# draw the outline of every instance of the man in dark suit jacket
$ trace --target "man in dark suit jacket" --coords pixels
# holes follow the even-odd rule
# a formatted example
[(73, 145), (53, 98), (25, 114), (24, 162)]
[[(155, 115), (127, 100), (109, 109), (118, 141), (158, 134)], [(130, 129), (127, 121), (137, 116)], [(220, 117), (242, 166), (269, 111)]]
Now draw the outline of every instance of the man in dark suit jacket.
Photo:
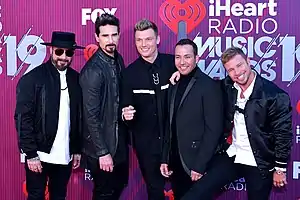
[(213, 199), (213, 194), (226, 184), (239, 178), (244, 177), (247, 185), (248, 200), (268, 200), (273, 185), (276, 187), (282, 187), (287, 184), (286, 177), (286, 168), (292, 145), (292, 111), (288, 94), (273, 83), (263, 78), (255, 71), (250, 68), (250, 60), (241, 49), (235, 47), (231, 47), (222, 54), (221, 60), (229, 76), (223, 80), (225, 119), (225, 133), (219, 149), (219, 154), (212, 161), (206, 175), (195, 184), (191, 190), (184, 196), (183, 200), (192, 200), (196, 199), (207, 200)]
[(41, 43), (50, 47), (50, 59), (45, 63), (37, 67), (25, 75), (19, 80), (16, 91), (17, 97), (15, 116), (16, 127), (18, 132), (18, 140), (20, 151), (25, 154), (26, 161), (25, 165), (28, 200), (40, 200), (44, 198), (47, 181), (48, 180), (50, 199), (57, 200), (61, 200), (66, 198), (67, 188), (68, 182), (71, 175), (72, 168), (78, 168), (81, 156), (81, 115), (82, 101), (81, 88), (79, 84), (79, 73), (70, 67), (75, 49), (84, 47), (77, 46), (75, 42), (75, 34), (66, 32), (53, 32), (51, 43)]
[(202, 72), (197, 66), (197, 62), (199, 58), (197, 54), (197, 47), (195, 43), (188, 39), (182, 39), (176, 44), (175, 51), (175, 64), (181, 76), (179, 83), (172, 87), (169, 93), (169, 116), (166, 134), (164, 138), (163, 155), (163, 160), (160, 169), (163, 176), (170, 178), (175, 199), (180, 199), (190, 188), (190, 187), (204, 175), (207, 169), (208, 163), (213, 155), (223, 131), (223, 115), (222, 96), (221, 88), (218, 83)]
[(159, 33), (156, 24), (146, 19), (143, 19), (136, 23), (134, 30), (135, 36), (135, 44), (140, 56), (124, 70), (122, 72), (121, 92), (120, 103), (122, 107), (122, 116), (132, 134), (132, 144), (135, 150), (141, 172), (145, 181), (148, 196), (148, 200), (164, 200), (165, 196), (164, 191), (165, 179), (161, 174), (159, 170), (162, 152), (162, 140), (164, 133), (164, 122), (167, 115), (167, 97), (169, 85), (169, 79), (171, 75), (175, 70), (174, 55), (160, 53), (158, 50), (158, 45), (160, 41)]

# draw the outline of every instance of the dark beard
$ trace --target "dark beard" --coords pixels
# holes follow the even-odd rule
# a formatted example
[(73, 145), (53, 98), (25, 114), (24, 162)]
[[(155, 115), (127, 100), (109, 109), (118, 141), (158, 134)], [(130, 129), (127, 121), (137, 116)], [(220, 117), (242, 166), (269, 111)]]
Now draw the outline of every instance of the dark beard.
[(63, 66), (59, 66), (58, 63), (59, 61), (63, 61), (68, 62), (68, 60), (60, 59), (54, 60), (51, 56), (51, 60), (53, 64), (59, 71), (63, 71), (69, 67), (71, 65), (72, 61), (72, 59), (67, 65)]
[(116, 47), (116, 45), (114, 44), (108, 44), (110, 45), (106, 45), (105, 48), (108, 53), (113, 53), (115, 51)]

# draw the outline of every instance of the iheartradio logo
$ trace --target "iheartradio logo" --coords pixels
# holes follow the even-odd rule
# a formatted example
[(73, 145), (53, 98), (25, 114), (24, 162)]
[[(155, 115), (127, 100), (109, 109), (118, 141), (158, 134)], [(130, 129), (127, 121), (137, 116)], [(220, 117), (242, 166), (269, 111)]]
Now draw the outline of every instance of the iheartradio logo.
[(199, 25), (206, 15), (206, 9), (204, 4), (199, 0), (188, 0), (183, 3), (177, 0), (166, 0), (160, 7), (159, 11), (159, 15), (162, 20), (173, 32), (177, 34), (182, 31), (186, 33), (190, 33), (193, 29)]

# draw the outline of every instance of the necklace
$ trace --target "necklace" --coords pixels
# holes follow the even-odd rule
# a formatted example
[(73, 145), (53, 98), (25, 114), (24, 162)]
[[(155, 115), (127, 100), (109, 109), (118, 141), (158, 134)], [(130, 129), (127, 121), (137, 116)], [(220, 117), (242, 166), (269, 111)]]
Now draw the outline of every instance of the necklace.
[(66, 86), (65, 88), (61, 89), (62, 91), (67, 89), (69, 87)]

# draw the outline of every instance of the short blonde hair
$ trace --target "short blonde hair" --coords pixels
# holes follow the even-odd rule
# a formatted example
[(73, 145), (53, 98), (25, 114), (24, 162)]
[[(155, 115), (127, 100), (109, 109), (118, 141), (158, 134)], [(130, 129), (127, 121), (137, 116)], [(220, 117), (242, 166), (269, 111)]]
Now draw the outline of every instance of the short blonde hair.
[(245, 53), (240, 48), (236, 47), (231, 47), (227, 49), (222, 53), (221, 58), (221, 60), (223, 65), (225, 64), (235, 56), (237, 55), (241, 55), (247, 62), (247, 57)]
[(146, 19), (143, 19), (139, 21), (135, 24), (134, 30), (134, 34), (137, 31), (143, 31), (149, 29), (153, 29), (155, 33), (156, 37), (158, 34), (158, 29), (155, 23), (153, 23), (153, 22)]

